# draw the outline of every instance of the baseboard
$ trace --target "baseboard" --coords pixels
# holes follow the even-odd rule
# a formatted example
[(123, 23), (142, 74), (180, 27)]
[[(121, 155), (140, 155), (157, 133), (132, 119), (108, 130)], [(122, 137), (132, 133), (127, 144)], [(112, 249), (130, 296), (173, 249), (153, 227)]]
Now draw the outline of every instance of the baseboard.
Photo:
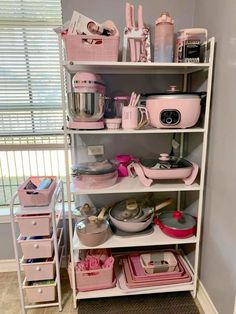
[(205, 314), (218, 314), (218, 312), (215, 307), (206, 290), (201, 282), (202, 281), (199, 281), (197, 293), (197, 299), (201, 306)]
[(0, 272), (15, 272), (17, 270), (17, 266), (16, 261), (15, 259), (10, 259), (6, 260), (0, 260)]

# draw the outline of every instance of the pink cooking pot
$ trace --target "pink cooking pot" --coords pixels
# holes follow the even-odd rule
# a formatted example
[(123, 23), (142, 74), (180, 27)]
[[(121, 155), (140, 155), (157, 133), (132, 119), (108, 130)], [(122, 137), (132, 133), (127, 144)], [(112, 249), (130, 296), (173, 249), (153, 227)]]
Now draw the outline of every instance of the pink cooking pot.
[(206, 93), (190, 93), (178, 92), (173, 89), (166, 93), (150, 94), (146, 95), (146, 108), (147, 108), (149, 124), (157, 128), (186, 128), (194, 126), (197, 123), (200, 116), (201, 108), (201, 102), (202, 98), (206, 96)]
[(169, 211), (163, 212), (156, 217), (154, 219), (154, 223), (159, 226), (163, 233), (167, 234), (169, 236), (176, 238), (185, 238), (190, 237), (194, 235), (196, 231), (196, 227), (197, 221), (195, 217), (189, 214), (185, 213), (181, 211), (176, 210), (174, 211)]
[(185, 159), (172, 156), (167, 155), (169, 154), (161, 153), (158, 159), (140, 159), (139, 162), (135, 162), (131, 163), (128, 167), (129, 169), (129, 173), (134, 176), (137, 175), (141, 183), (142, 183), (146, 186), (150, 186), (154, 179), (160, 180), (165, 179), (182, 179), (186, 185), (191, 185), (195, 180), (197, 176), (199, 168), (197, 164), (192, 162), (192, 163)]
[(106, 188), (111, 186), (116, 183), (118, 177), (118, 173), (116, 167), (113, 163), (108, 160), (97, 162), (92, 162), (82, 163), (72, 166), (72, 174), (75, 187), (83, 189), (87, 189)]

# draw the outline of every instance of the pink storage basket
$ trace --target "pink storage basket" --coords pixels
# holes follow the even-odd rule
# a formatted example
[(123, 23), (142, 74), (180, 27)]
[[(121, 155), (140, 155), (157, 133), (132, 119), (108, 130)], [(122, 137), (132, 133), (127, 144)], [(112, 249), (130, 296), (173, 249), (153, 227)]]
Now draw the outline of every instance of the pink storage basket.
[(119, 36), (103, 36), (81, 35), (63, 35), (62, 38), (64, 42), (65, 50), (65, 56), (66, 60), (71, 61), (118, 61), (119, 43)]
[(51, 214), (46, 214), (42, 215), (31, 215), (27, 216), (27, 215), (18, 216), (17, 215), (16, 220), (18, 223), (19, 229), (22, 236), (35, 236), (33, 235), (42, 236), (49, 236), (51, 232)]
[(21, 264), (23, 268), (25, 275), (27, 281), (31, 281), (46, 280), (53, 279), (55, 276), (55, 257), (53, 260), (49, 261), (40, 262), (34, 263), (27, 263), (27, 260), (23, 259), (25, 258), (23, 257)]
[[(105, 268), (96, 270), (83, 271), (79, 271), (78, 269), (75, 270), (75, 274), (76, 288), (78, 291), (83, 291), (98, 290), (102, 289), (111, 288), (115, 286), (116, 281), (114, 277), (114, 271), (113, 267), (109, 268)], [(71, 262), (68, 267), (68, 272), (71, 286), (72, 288), (72, 280), (71, 275), (72, 267)]]
[(41, 285), (31, 286), (29, 284), (25, 279), (23, 284), (23, 288), (26, 293), (27, 298), (30, 303), (39, 302), (43, 302), (54, 301), (56, 297), (56, 282), (52, 284), (45, 284)]
[[(50, 204), (53, 193), (56, 187), (56, 177), (54, 176), (46, 176), (48, 177), (42, 176), (31, 176), (24, 182), (18, 187), (18, 195), (20, 203), (23, 206), (46, 206)], [(43, 178), (50, 178), (53, 180), (49, 187), (46, 189), (44, 189), (37, 191), (37, 194), (31, 194), (33, 190), (25, 189), (25, 188), (29, 182), (30, 181), (37, 186)]]

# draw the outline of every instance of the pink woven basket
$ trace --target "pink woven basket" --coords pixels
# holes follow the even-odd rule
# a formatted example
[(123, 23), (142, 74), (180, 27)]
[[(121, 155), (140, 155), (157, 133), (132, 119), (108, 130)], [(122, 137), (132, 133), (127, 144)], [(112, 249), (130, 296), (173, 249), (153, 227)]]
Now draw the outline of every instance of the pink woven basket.
[(111, 37), (103, 36), (79, 35), (63, 35), (62, 38), (64, 42), (65, 50), (65, 56), (66, 60), (73, 61), (118, 61), (119, 43), (119, 36), (109, 36)]

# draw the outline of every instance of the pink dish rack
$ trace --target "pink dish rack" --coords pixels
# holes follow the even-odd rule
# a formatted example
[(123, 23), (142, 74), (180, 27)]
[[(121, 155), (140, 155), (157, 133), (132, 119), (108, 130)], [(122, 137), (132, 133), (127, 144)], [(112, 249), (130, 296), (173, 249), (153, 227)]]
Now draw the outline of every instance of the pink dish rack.
[(118, 61), (119, 43), (119, 36), (103, 36), (81, 35), (62, 35), (63, 40), (65, 49), (65, 59), (69, 61)]
[[(42, 176), (30, 176), (27, 180), (20, 185), (17, 190), (20, 203), (23, 206), (46, 206), (50, 204), (53, 193), (57, 185), (56, 178), (55, 176), (46, 176), (48, 177)], [(53, 180), (49, 187), (46, 189), (42, 189), (37, 191), (28, 189), (25, 188), (30, 181), (37, 186), (41, 182), (39, 181), (45, 178), (50, 178)], [(36, 193), (32, 194), (33, 191), (37, 192)]]

